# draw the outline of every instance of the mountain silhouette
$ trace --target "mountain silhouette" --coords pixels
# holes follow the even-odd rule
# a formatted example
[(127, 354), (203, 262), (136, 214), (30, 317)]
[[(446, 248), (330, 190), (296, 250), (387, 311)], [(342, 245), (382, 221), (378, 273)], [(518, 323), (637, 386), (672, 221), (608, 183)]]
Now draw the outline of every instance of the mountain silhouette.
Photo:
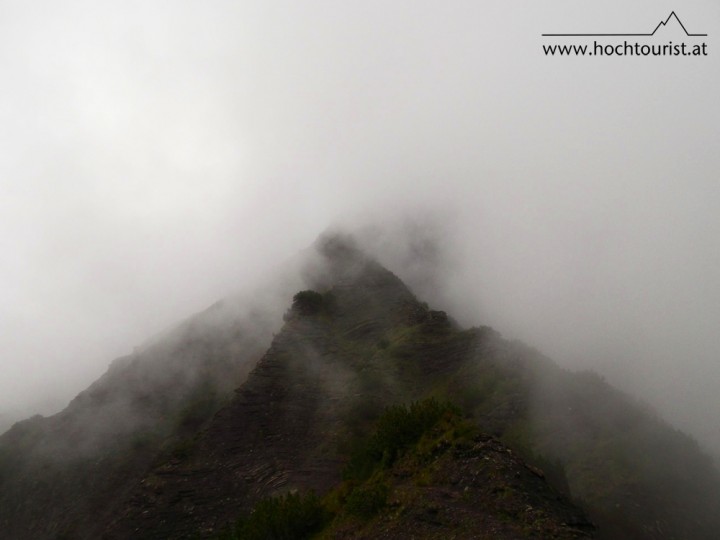
[(546, 36), (625, 36), (648, 37), (653, 36), (662, 28), (666, 28), (669, 23), (673, 26), (671, 21), (674, 21), (674, 25), (679, 27), (686, 36), (694, 37), (699, 36), (707, 36), (707, 34), (695, 33), (689, 33), (684, 25), (673, 10), (666, 19), (660, 21), (651, 33), (546, 33), (541, 35)]
[(665, 20), (658, 23), (658, 24), (650, 35), (654, 35), (662, 28), (665, 30), (669, 29), (668, 24), (679, 26), (682, 31), (688, 36), (702, 36), (707, 34), (690, 34), (685, 27), (675, 12), (673, 11)]

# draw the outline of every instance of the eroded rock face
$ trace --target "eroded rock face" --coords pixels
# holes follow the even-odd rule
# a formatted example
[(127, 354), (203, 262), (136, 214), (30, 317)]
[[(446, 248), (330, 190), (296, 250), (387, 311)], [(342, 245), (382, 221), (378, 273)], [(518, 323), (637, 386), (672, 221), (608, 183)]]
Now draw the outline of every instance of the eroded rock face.
[(338, 453), (340, 438), (346, 435), (346, 415), (361, 393), (360, 373), (380, 360), (372, 357), (379, 339), (393, 330), (410, 324), (407, 314), (418, 309), (426, 311), (396, 276), (369, 260), (359, 267), (357, 261), (348, 272), (338, 272), (336, 285), (330, 289), (334, 305), (331, 312), (320, 310), (304, 311), (288, 318), (286, 324), (229, 405), (220, 411), (194, 444), (188, 456), (161, 464), (135, 491), (130, 501), (106, 532), (106, 538), (180, 538), (200, 532), (208, 535), (251, 508), (261, 497), (292, 489), (326, 491), (340, 480), (342, 457)]

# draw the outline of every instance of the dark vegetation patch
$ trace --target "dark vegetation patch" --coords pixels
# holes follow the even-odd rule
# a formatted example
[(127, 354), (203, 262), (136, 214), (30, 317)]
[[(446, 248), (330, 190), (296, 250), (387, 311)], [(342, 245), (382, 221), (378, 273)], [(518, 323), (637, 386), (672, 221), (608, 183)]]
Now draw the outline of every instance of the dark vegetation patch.
[(459, 415), (459, 409), (449, 403), (441, 402), (432, 397), (425, 400), (413, 403), (409, 406), (397, 405), (387, 407), (377, 422), (375, 432), (365, 440), (359, 442), (344, 472), (344, 479), (352, 481), (362, 481), (368, 478), (379, 468), (387, 468), (395, 462), (399, 455), (413, 445), (443, 417), (447, 415)]
[(281, 496), (265, 498), (259, 502), (248, 516), (240, 520), (233, 526), (216, 538), (220, 540), (303, 540), (309, 538), (323, 528), (330, 516), (319, 498), (313, 491), (307, 494), (289, 493)]
[(322, 293), (312, 290), (303, 290), (294, 295), (290, 311), (285, 314), (284, 320), (290, 320), (293, 315), (306, 316), (312, 316), (322, 314), (330, 314), (337, 308), (337, 302), (333, 293), (329, 291)]

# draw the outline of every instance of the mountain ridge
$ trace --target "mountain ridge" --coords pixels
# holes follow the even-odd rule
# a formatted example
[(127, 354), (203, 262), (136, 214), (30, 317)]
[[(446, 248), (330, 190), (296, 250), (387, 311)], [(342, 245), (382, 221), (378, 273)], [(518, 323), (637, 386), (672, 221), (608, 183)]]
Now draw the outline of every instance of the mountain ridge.
[[(541, 472), (543, 501), (577, 499), (599, 525), (598, 538), (712, 538), (720, 526), (709, 511), (720, 499), (718, 473), (691, 441), (641, 410), (598, 377), (566, 372), (531, 348), (505, 340), (489, 326), (463, 330), (449, 316), (420, 302), (398, 277), (358, 250), (348, 237), (329, 236), (315, 243), (320, 258), (310, 266), (305, 281), (310, 288), (296, 295), (282, 328), (275, 336), (240, 317), (217, 316), (214, 325), (185, 323), (176, 341), (162, 339), (119, 362), (55, 418), (27, 420), (0, 437), (0, 528), (7, 538), (168, 538), (213, 537), (265, 498), (296, 490), (330, 494), (340, 483), (353, 441), (369, 433), (384, 407), (435, 396), (458, 403), (485, 435), (512, 449), (519, 462)], [(120, 413), (151, 412), (129, 426), (112, 422), (118, 402)], [(72, 426), (87, 445), (86, 453), (72, 450)], [(646, 465), (643, 460), (655, 444), (657, 457)], [(407, 515), (417, 515), (417, 504), (408, 502)], [(505, 518), (517, 524), (522, 517), (515, 511)], [(64, 444), (62, 461), (51, 451)], [(111, 431), (88, 428), (110, 422)], [(223, 313), (222, 303), (205, 313)], [(393, 493), (405, 488), (393, 481)], [(552, 530), (563, 531), (560, 520)], [(482, 474), (498, 474), (499, 467)]]

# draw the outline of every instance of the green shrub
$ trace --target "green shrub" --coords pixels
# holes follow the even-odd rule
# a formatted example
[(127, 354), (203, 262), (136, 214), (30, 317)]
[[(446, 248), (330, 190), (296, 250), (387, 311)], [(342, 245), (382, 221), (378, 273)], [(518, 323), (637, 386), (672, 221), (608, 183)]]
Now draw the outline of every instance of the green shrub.
[(239, 521), (234, 527), (219, 538), (223, 540), (302, 540), (310, 537), (324, 527), (330, 517), (317, 496), (313, 491), (307, 494), (291, 493), (277, 497), (266, 498), (258, 502), (251, 514), (246, 518)]
[(386, 506), (389, 489), (387, 485), (381, 483), (379, 484), (364, 485), (355, 488), (348, 496), (345, 504), (345, 508), (348, 513), (362, 518), (370, 518)]
[(369, 478), (375, 469), (387, 467), (393, 464), (398, 457), (400, 453), (415, 443), (426, 433), (435, 426), (440, 419), (447, 414), (459, 414), (459, 410), (453, 405), (431, 398), (418, 402), (414, 402), (408, 407), (404, 405), (397, 405), (386, 408), (378, 420), (375, 433), (368, 439), (361, 443), (352, 454), (344, 473), (345, 479), (361, 481)]
[(305, 290), (297, 293), (293, 298), (292, 310), (304, 315), (311, 315), (319, 313), (322, 310), (324, 301), (323, 295), (313, 290)]

